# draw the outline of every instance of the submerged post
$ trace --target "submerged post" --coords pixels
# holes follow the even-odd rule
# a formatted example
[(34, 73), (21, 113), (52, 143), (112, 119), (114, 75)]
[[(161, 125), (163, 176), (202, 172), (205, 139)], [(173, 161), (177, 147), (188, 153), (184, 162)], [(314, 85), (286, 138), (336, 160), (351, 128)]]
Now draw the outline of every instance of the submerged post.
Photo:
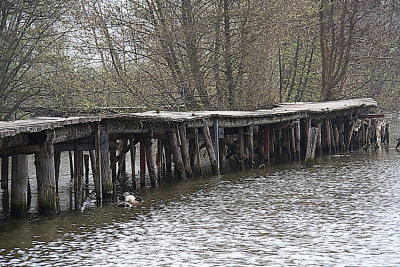
[(253, 160), (254, 162), (253, 153), (254, 148), (253, 137), (254, 125), (252, 124), (247, 127), (247, 140), (248, 156), (248, 166), (251, 168), (253, 168)]
[(134, 139), (130, 139), (130, 150), (131, 164), (132, 182), (133, 188), (136, 188), (136, 181), (135, 166), (136, 148), (135, 144)]
[(102, 187), (102, 163), (101, 142), (101, 130), (100, 125), (96, 122), (95, 129), (95, 155), (96, 155), (95, 159), (96, 166), (95, 164), (97, 183), (95, 184), (96, 190), (97, 198), (101, 203), (103, 194)]
[(56, 192), (58, 196), (59, 188), (59, 180), (60, 172), (61, 156), (61, 152), (55, 152), (54, 158), (55, 166), (55, 173), (56, 191)]
[(177, 134), (176, 130), (172, 127), (170, 133), (169, 131), (170, 148), (172, 151), (174, 163), (174, 169), (175, 175), (179, 178), (186, 179), (186, 173), (184, 165), (180, 148), (178, 143)]
[(102, 140), (102, 144), (101, 145), (104, 145), (104, 148), (101, 146), (101, 169), (102, 175), (101, 173), (102, 182), (101, 180), (102, 186), (102, 191), (103, 197), (109, 198), (113, 196), (112, 195), (114, 190), (113, 182), (111, 174), (110, 162), (109, 151), (109, 137), (107, 132), (102, 130), (101, 133), (100, 139)]
[(29, 180), (28, 171), (28, 156), (19, 154), (20, 155), (13, 155), (12, 158), (11, 186), (11, 215), (15, 217), (20, 217), (25, 215), (28, 209), (28, 178)]
[(186, 173), (187, 177), (189, 178), (193, 177), (193, 172), (190, 163), (189, 148), (187, 142), (186, 127), (187, 126), (183, 125), (177, 130), (179, 130), (180, 140), (181, 140), (181, 144), (180, 149), (181, 147), (181, 152)]
[(35, 153), (35, 160), (36, 172), (38, 188), (38, 198), (39, 212), (42, 214), (56, 214), (58, 209), (58, 201), (56, 193), (55, 178), (54, 150), (53, 142), (54, 138), (54, 131), (46, 131), (47, 139), (44, 144), (40, 145), (39, 151)]
[(91, 150), (89, 150), (89, 155), (92, 172), (93, 180), (95, 188), (96, 196), (100, 196), (101, 194), (99, 188), (99, 181), (97, 169), (97, 165), (95, 151)]
[(219, 175), (219, 170), (215, 152), (212, 144), (210, 134), (209, 128), (206, 123), (203, 127), (202, 131), (203, 133), (203, 137), (206, 147), (210, 161), (210, 162), (212, 169), (214, 175)]
[(196, 175), (200, 175), (201, 174), (200, 161), (200, 148), (199, 141), (198, 130), (196, 127), (194, 130), (194, 145), (195, 153), (193, 167), (194, 171)]
[(145, 139), (142, 137), (140, 140), (140, 183), (141, 185), (145, 185), (146, 166), (146, 162), (145, 147)]
[(213, 123), (214, 133), (214, 135), (215, 155), (217, 163), (218, 175), (220, 172), (220, 159), (219, 142), (219, 129), (218, 120), (215, 119)]
[(316, 146), (319, 132), (319, 128), (313, 127), (309, 127), (309, 138), (308, 138), (306, 154), (305, 161), (306, 165), (312, 165), (314, 162)]
[(268, 125), (265, 125), (264, 128), (264, 162), (268, 162), (268, 165), (270, 162), (270, 129)]
[(148, 137), (150, 138), (146, 138), (145, 145), (145, 149), (147, 166), (150, 179), (151, 186), (153, 187), (157, 187), (158, 185), (158, 180), (156, 176), (155, 168), (153, 158), (153, 154), (152, 137)]
[(8, 190), (8, 186), (9, 168), (9, 157), (3, 157), (1, 161), (1, 189), (4, 190)]

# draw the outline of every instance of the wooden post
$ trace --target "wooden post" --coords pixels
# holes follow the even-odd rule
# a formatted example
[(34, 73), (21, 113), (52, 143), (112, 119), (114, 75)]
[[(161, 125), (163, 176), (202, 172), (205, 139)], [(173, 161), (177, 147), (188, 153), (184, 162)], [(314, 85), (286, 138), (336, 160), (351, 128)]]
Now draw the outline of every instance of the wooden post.
[(301, 158), (301, 129), (300, 120), (296, 120), (298, 121), (295, 121), (295, 132), (296, 148), (297, 158), (300, 162)]
[(142, 137), (140, 140), (140, 183), (141, 185), (145, 185), (146, 169), (146, 163), (145, 146), (145, 139)]
[[(166, 173), (169, 175), (173, 174), (172, 173), (172, 154), (170, 142), (167, 138), (165, 141), (164, 139), (164, 147), (165, 155)], [(169, 135), (168, 133), (169, 138), (172, 138)]]
[(187, 143), (186, 132), (186, 127), (183, 125), (178, 129), (179, 133), (181, 142), (181, 146), (180, 146), (183, 162), (185, 169), (187, 177), (189, 178), (193, 177), (193, 172), (190, 163), (189, 148)]
[(333, 131), (335, 143), (335, 151), (337, 152), (341, 149), (339, 149), (340, 147), (339, 142), (340, 144), (339, 137), (339, 130), (336, 124), (334, 125), (333, 126)]
[(282, 148), (284, 153), (286, 153), (287, 159), (290, 160), (291, 160), (290, 145), (290, 141), (288, 128), (281, 128), (282, 136)]
[(154, 187), (158, 186), (158, 178), (157, 180), (156, 175), (155, 168), (153, 158), (153, 154), (152, 139), (150, 138), (146, 138), (145, 143), (145, 149), (147, 166), (151, 184), (152, 187)]
[(88, 186), (89, 182), (89, 170), (90, 172), (89, 165), (89, 155), (87, 154), (85, 154), (84, 157), (85, 174), (85, 183), (86, 187)]
[(8, 186), (9, 170), (9, 157), (3, 157), (1, 161), (1, 189), (4, 190), (8, 190)]
[(328, 119), (329, 123), (330, 134), (331, 140), (331, 152), (333, 155), (336, 151), (336, 144), (335, 139), (333, 126), (332, 121), (331, 119)]
[(131, 173), (133, 189), (134, 187), (136, 190), (136, 179), (135, 166), (136, 150), (136, 146), (134, 140), (135, 139), (130, 139), (130, 148), (131, 166)]
[(225, 168), (225, 162), (226, 150), (226, 146), (224, 142), (219, 142), (219, 168), (221, 173), (221, 170)]
[(97, 182), (95, 186), (96, 186), (97, 199), (101, 202), (103, 197), (103, 189), (102, 182), (103, 178), (102, 165), (103, 159), (102, 161), (101, 144), (101, 127), (98, 122), (95, 125), (95, 144), (96, 164), (96, 174)]
[(213, 123), (214, 137), (214, 144), (215, 156), (217, 163), (218, 174), (220, 174), (220, 153), (219, 148), (220, 150), (219, 143), (219, 129), (218, 120), (215, 119)]
[(194, 130), (194, 140), (195, 152), (193, 168), (195, 174), (197, 175), (201, 175), (200, 158), (200, 149), (198, 133), (198, 129), (196, 127)]
[(279, 128), (278, 131), (278, 142), (279, 158), (281, 158), (282, 160), (283, 154), (283, 135), (282, 128)]
[(240, 169), (243, 170), (244, 166), (245, 159), (245, 155), (244, 140), (243, 127), (239, 127), (238, 133), (238, 137), (239, 155), (240, 165)]
[(316, 145), (318, 137), (319, 132), (319, 128), (314, 127), (310, 127), (309, 130), (309, 136), (307, 144), (307, 148), (305, 160), (306, 165), (312, 165), (314, 162)]
[(212, 169), (214, 175), (219, 175), (219, 170), (215, 152), (212, 143), (208, 126), (206, 125), (204, 125), (202, 130), (204, 142), (205, 142), (206, 147), (210, 161), (210, 162)]
[(92, 171), (93, 181), (95, 188), (96, 196), (100, 196), (101, 194), (99, 187), (99, 180), (98, 176), (96, 159), (96, 155), (94, 150), (89, 150), (89, 155), (91, 167)]
[(56, 152), (54, 153), (55, 171), (55, 177), (56, 189), (56, 193), (58, 196), (59, 188), (59, 180), (60, 172), (61, 156), (61, 152)]
[(54, 137), (54, 131), (46, 131), (47, 139), (44, 144), (40, 145), (39, 151), (35, 153), (35, 161), (36, 171), (38, 190), (38, 200), (39, 212), (42, 214), (56, 214), (58, 209), (58, 201), (56, 192), (55, 179), (54, 149), (53, 143)]
[(163, 148), (162, 141), (161, 139), (157, 139), (157, 147), (156, 158), (157, 174), (157, 178), (159, 182), (161, 180), (162, 164), (162, 154)]
[(74, 178), (74, 170), (73, 165), (74, 167), (73, 158), (72, 151), (69, 151), (69, 159), (70, 175), (72, 181)]
[(28, 171), (28, 155), (13, 155), (12, 158), (11, 186), (11, 215), (15, 217), (20, 217), (25, 215), (28, 209), (28, 178), (29, 180)]
[(252, 124), (247, 127), (247, 139), (248, 157), (248, 166), (251, 168), (253, 168), (254, 160), (254, 147), (253, 136), (254, 124), (253, 126)]
[(76, 210), (80, 209), (80, 208), (82, 204), (82, 178), (81, 174), (82, 164), (82, 159), (83, 155), (81, 150), (80, 152), (78, 149), (78, 143), (79, 142), (75, 141), (74, 146), (74, 168), (75, 172), (74, 183), (74, 198), (75, 208)]
[(270, 162), (270, 127), (267, 125), (265, 125), (264, 128), (264, 162), (268, 162), (268, 165)]
[(385, 129), (385, 135), (384, 133), (385, 139), (384, 137), (385, 143), (388, 147), (389, 145), (389, 124), (390, 123), (386, 122)]
[(292, 157), (295, 161), (297, 157), (296, 150), (296, 142), (295, 131), (295, 127), (294, 129), (293, 127), (289, 129), (290, 133), (290, 140), (291, 146), (290, 144)]
[(344, 131), (345, 131), (344, 127), (344, 123), (340, 123), (338, 128), (339, 134), (339, 152), (344, 152), (345, 148), (344, 150), (345, 143), (344, 145)]
[(126, 174), (126, 154), (128, 150), (127, 151), (128, 144), (128, 140), (124, 139), (119, 147), (118, 152), (121, 157), (119, 161), (118, 168), (118, 174)]
[(110, 152), (111, 172), (112, 180), (115, 182), (117, 175), (117, 164), (116, 160), (117, 154), (116, 150), (113, 149), (112, 151), (110, 148)]
[(169, 132), (170, 148), (172, 152), (173, 156), (174, 164), (174, 171), (177, 178), (182, 179), (186, 179), (186, 174), (184, 165), (180, 148), (178, 142), (177, 133), (175, 129), (176, 128), (171, 128), (171, 131)]
[[(194, 174), (195, 176), (194, 169), (194, 164), (196, 152), (195, 143), (194, 138), (189, 138), (189, 150), (190, 164)], [(194, 129), (191, 130), (194, 136)]]
[[(103, 199), (104, 197), (108, 198), (111, 198), (113, 194), (114, 188), (111, 174), (110, 161), (108, 149), (102, 149), (101, 152), (101, 158), (102, 164), (101, 162), (102, 170), (102, 187)], [(106, 142), (108, 143), (108, 136), (106, 136)], [(108, 148), (108, 144), (107, 145)]]
[(352, 134), (353, 136), (354, 128), (354, 121), (350, 121), (349, 125), (349, 129), (346, 137), (347, 142), (346, 143), (346, 150), (349, 151), (351, 150)]
[(322, 137), (322, 146), (323, 152), (327, 154), (331, 154), (332, 145), (331, 142), (331, 133), (329, 119), (325, 119), (323, 120), (322, 129), (323, 129), (321, 139)]
[(315, 154), (317, 155), (321, 155), (323, 151), (322, 148), (322, 123), (318, 122), (319, 123), (315, 123), (316, 128), (318, 128), (319, 129), (317, 138), (316, 149)]

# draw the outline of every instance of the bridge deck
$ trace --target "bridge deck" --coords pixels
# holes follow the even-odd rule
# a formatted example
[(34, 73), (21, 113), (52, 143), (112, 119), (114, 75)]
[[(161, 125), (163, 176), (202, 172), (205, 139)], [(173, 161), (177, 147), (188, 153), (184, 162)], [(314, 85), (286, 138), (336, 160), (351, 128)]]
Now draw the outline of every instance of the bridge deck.
[(366, 107), (371, 108), (376, 107), (377, 103), (373, 99), (367, 98), (357, 99), (334, 101), (315, 103), (311, 102), (283, 103), (272, 109), (259, 110), (255, 111), (203, 111), (181, 112), (157, 111), (150, 111), (139, 113), (133, 113), (113, 115), (76, 117), (63, 118), (55, 117), (39, 117), (34, 119), (5, 122), (0, 122), (0, 138), (12, 136), (22, 133), (33, 133), (51, 129), (61, 128), (70, 125), (111, 120), (124, 120), (144, 122), (159, 122), (163, 123), (184, 122), (189, 123), (198, 122), (197, 125), (203, 124), (215, 120), (221, 120), (221, 127), (245, 125), (251, 122), (255, 125), (260, 124), (292, 120), (295, 118), (302, 118), (316, 114), (324, 114), (332, 112), (337, 112)]

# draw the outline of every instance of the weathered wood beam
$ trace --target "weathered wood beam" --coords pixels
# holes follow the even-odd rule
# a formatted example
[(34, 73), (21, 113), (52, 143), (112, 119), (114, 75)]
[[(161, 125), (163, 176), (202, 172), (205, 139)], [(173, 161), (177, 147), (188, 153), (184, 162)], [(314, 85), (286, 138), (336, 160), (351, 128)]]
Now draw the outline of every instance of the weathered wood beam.
[(92, 123), (85, 123), (83, 124), (79, 124), (67, 126), (65, 126), (61, 128), (57, 128), (54, 130), (55, 134), (54, 135), (54, 139), (53, 143), (55, 144), (57, 143), (61, 143), (74, 140), (91, 136), (94, 132), (94, 128)]
[(29, 154), (33, 154), (39, 151), (39, 145), (28, 145), (24, 146), (14, 147), (2, 149), (0, 151), (0, 157), (13, 156), (11, 155), (18, 154), (24, 154), (28, 155)]
[(29, 140), (29, 134), (23, 133), (13, 136), (9, 137), (7, 137), (0, 139), (0, 149), (2, 149), (20, 146), (24, 146), (28, 144)]

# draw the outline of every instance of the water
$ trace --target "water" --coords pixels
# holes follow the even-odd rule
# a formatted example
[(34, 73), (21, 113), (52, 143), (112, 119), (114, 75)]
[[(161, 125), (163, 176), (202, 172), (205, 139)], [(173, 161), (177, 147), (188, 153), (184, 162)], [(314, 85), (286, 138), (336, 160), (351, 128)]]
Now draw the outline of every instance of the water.
[[(165, 182), (157, 189), (143, 189), (138, 192), (145, 200), (143, 205), (130, 209), (117, 208), (112, 202), (99, 207), (91, 207), (81, 212), (71, 212), (66, 206), (61, 216), (54, 218), (44, 218), (31, 215), (29, 219), (11, 220), (0, 225), (0, 265), (8, 266), (144, 266), (148, 265), (197, 266), (239, 266), (243, 265), (260, 266), (329, 266), (333, 265), (352, 266), (400, 266), (400, 176), (400, 153), (392, 147), (388, 150), (324, 157), (309, 169), (296, 163), (276, 166), (260, 171), (251, 171), (215, 177), (205, 177), (181, 182)], [(398, 128), (392, 127), (393, 134)]]

